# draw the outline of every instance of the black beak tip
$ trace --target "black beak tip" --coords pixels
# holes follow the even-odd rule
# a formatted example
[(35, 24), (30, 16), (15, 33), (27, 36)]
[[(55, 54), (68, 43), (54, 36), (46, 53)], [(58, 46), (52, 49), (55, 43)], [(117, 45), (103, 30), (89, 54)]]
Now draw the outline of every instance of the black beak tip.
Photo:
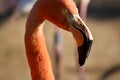
[(79, 58), (79, 65), (82, 66), (84, 65), (86, 58), (82, 59)]
[(77, 48), (79, 57), (78, 61), (80, 66), (83, 66), (85, 62), (87, 56), (85, 56), (87, 55), (83, 53), (83, 46), (81, 46)]
[(83, 45), (78, 47), (77, 50), (78, 50), (79, 60), (78, 58), (79, 62), (79, 65), (82, 66), (83, 66), (86, 60), (86, 59), (88, 56), (90, 52), (93, 41), (94, 40), (88, 40), (88, 41), (83, 44)]

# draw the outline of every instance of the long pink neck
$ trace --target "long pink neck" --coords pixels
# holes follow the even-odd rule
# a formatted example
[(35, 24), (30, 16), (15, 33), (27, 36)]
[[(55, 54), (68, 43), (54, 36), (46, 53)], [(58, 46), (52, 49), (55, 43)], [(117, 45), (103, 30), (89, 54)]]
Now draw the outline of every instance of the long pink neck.
[(44, 38), (42, 31), (42, 27), (44, 23), (42, 22), (44, 21), (39, 19), (41, 18), (36, 15), (30, 15), (28, 18), (26, 27), (25, 38), (25, 44), (26, 52), (28, 60), (28, 61), (30, 68), (31, 72), (32, 80), (54, 80), (54, 78), (53, 74), (50, 60), (49, 55), (47, 51), (47, 50)]

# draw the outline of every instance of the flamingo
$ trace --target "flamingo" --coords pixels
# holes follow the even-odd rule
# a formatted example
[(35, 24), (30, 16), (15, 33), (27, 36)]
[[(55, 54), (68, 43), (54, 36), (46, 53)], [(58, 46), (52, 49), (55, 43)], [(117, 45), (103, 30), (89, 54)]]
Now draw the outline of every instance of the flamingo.
[(88, 6), (90, 2), (90, 0), (81, 0), (80, 10), (80, 12), (81, 10), (80, 15), (83, 21), (84, 20), (85, 21), (87, 16), (87, 12)]
[(54, 46), (55, 60), (55, 78), (56, 80), (60, 80), (61, 78), (61, 62), (63, 50), (61, 44), (61, 30), (60, 32), (59, 28), (54, 27), (56, 28), (53, 30), (55, 30), (54, 37)]
[(86, 25), (85, 24), (80, 17), (78, 13), (78, 11), (75, 4), (73, 0), (37, 0), (30, 13), (27, 19), (25, 33), (25, 46), (27, 58), (31, 73), (32, 79), (33, 80), (55, 80), (52, 69), (50, 58), (46, 47), (43, 31), (44, 21), (47, 20), (58, 26), (58, 27), (63, 29), (72, 33), (77, 45), (77, 47), (79, 59), (78, 59), (80, 66), (83, 66), (90, 51), (92, 45), (93, 39), (93, 37), (90, 31)]

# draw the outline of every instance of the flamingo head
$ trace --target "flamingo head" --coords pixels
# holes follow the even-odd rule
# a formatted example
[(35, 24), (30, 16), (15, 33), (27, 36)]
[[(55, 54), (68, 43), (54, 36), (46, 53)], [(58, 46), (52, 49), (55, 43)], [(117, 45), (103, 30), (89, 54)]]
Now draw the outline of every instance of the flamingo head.
[(79, 57), (79, 62), (80, 66), (84, 65), (86, 58), (88, 55), (90, 51), (92, 45), (93, 39), (92, 35), (90, 31), (86, 25), (85, 24), (80, 17), (78, 13), (78, 10), (74, 2), (72, 1), (74, 0), (43, 0), (39, 1), (39, 0), (38, 1), (37, 5), (38, 4), (36, 8), (38, 8), (38, 12), (42, 15), (41, 16), (50, 21), (59, 27), (64, 29), (65, 30), (70, 31), (72, 33), (77, 44), (77, 49)]

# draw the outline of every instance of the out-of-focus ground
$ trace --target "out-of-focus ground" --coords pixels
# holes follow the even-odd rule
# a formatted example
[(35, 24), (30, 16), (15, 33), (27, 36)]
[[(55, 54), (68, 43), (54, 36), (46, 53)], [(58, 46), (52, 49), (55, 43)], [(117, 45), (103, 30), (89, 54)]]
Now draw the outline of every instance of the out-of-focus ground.
[[(84, 67), (85, 69), (85, 80), (99, 80), (99, 79), (106, 70), (116, 65), (120, 65), (120, 21), (120, 17), (115, 17), (117, 18), (103, 19), (87, 18), (86, 23), (89, 27), (92, 33), (93, 33), (94, 41), (92, 49), (90, 55), (87, 60)], [(9, 21), (4, 22), (1, 26), (0, 24), (0, 80), (31, 80), (29, 69), (26, 57), (24, 46), (24, 31), (25, 27), (26, 17), (23, 17), (19, 19), (14, 23)], [(61, 30), (62, 36), (63, 57), (62, 60), (62, 80), (78, 80), (78, 72), (76, 68), (76, 63), (75, 46), (74, 42), (75, 43), (71, 34), (65, 31)], [(46, 23), (44, 29), (45, 36), (47, 45), (48, 46), (48, 50), (50, 54), (52, 62), (53, 68), (54, 70), (54, 56), (53, 47), (54, 25), (46, 21)], [(117, 78), (114, 74), (114, 78), (108, 79), (109, 80), (120, 80), (120, 71), (117, 75)]]

